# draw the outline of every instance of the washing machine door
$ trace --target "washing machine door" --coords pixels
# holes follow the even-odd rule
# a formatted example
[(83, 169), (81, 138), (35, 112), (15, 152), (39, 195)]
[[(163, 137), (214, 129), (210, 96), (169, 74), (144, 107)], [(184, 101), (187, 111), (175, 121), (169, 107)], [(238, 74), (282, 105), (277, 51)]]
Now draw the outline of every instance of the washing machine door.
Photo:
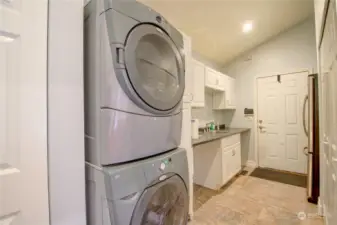
[(127, 73), (129, 85), (133, 90), (136, 95), (130, 96), (135, 102), (146, 110), (151, 112), (155, 111), (160, 112), (170, 112), (180, 103), (185, 88), (183, 58), (180, 51), (166, 32), (156, 25), (150, 24), (139, 24), (130, 31), (125, 44), (125, 66)]
[(186, 225), (188, 217), (188, 195), (186, 187), (184, 183), (180, 177), (175, 175), (162, 182), (156, 184), (145, 190), (139, 200), (135, 208), (131, 221), (131, 225)]

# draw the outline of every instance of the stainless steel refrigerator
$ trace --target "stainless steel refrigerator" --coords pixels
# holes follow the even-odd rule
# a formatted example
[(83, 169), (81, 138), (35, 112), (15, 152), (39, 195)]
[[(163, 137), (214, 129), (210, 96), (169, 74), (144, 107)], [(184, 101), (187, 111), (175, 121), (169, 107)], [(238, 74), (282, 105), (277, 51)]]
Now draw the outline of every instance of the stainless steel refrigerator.
[(318, 74), (312, 74), (308, 76), (308, 95), (304, 104), (303, 109), (303, 124), (304, 130), (308, 138), (308, 146), (304, 150), (308, 158), (308, 167), (307, 186), (307, 198), (309, 202), (317, 204), (319, 195), (319, 158), (319, 106), (318, 101), (319, 97), (318, 90)]

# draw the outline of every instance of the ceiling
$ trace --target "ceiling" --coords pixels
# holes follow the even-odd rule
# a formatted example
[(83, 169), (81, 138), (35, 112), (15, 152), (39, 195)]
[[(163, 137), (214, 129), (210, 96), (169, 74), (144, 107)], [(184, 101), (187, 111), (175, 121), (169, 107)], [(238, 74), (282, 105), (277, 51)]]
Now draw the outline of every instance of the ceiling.
[[(313, 15), (313, 0), (138, 0), (151, 7), (161, 14), (176, 27), (191, 37), (192, 41), (193, 50), (220, 65), (224, 64), (244, 52), (262, 43), (283, 31), (303, 21)], [(242, 32), (242, 24), (246, 21), (253, 21), (253, 30), (246, 34)]]

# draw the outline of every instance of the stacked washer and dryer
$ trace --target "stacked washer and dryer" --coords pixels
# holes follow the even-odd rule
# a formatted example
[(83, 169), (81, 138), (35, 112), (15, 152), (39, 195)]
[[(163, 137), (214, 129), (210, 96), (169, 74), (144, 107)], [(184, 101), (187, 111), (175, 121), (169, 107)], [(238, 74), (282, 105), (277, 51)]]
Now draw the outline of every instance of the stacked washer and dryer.
[(92, 0), (85, 6), (85, 105), (87, 213), (89, 225), (186, 225), (188, 217), (188, 168), (186, 150), (178, 148), (180, 144), (182, 119), (181, 102), (185, 86), (183, 43), (183, 36), (158, 13), (136, 1), (124, 0)]

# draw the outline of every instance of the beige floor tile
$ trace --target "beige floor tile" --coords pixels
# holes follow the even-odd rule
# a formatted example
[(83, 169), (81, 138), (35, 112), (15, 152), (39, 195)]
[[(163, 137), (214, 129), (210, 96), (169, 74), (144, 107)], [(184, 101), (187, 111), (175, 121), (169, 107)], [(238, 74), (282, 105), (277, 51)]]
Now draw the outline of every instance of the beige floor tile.
[[(188, 224), (193, 225), (282, 225), (323, 225), (322, 218), (313, 216), (317, 210), (315, 205), (308, 203), (305, 198), (306, 194), (305, 189), (298, 187), (270, 181), (248, 176), (237, 176), (230, 185), (227, 185), (217, 192), (200, 186), (195, 186), (195, 214), (193, 220)], [(300, 220), (297, 215), (300, 211), (306, 213), (310, 216), (304, 220)]]

